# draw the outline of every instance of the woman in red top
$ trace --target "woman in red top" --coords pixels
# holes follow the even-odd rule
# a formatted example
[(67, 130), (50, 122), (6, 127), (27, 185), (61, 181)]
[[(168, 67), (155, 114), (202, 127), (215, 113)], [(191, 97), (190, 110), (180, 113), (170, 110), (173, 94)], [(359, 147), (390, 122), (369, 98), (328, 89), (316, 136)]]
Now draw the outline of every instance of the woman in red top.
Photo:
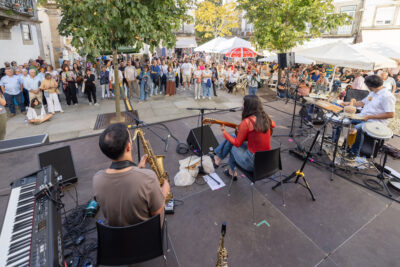
[(214, 155), (215, 164), (218, 166), (223, 159), (229, 154), (230, 154), (228, 171), (230, 176), (236, 177), (234, 170), (236, 164), (248, 171), (253, 171), (254, 157), (254, 152), (271, 150), (270, 141), (272, 130), (275, 126), (275, 124), (264, 110), (261, 101), (257, 96), (252, 95), (248, 95), (244, 97), (242, 117), (242, 121), (239, 126), (237, 136), (231, 135), (225, 131), (225, 128), (222, 124), (221, 130), (226, 140), (219, 145), (215, 150), (215, 157)]

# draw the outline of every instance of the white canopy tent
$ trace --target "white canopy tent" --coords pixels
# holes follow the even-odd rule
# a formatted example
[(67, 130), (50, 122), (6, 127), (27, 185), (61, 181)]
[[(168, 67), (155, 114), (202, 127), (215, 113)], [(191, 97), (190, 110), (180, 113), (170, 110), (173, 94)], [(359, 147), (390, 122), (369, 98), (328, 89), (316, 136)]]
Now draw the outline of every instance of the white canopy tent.
[(249, 48), (255, 51), (254, 46), (253, 48), (250, 42), (245, 40), (238, 37), (234, 37), (230, 39), (225, 39), (225, 41), (220, 43), (215, 49), (216, 51), (216, 53), (224, 54), (230, 51), (235, 48), (239, 48), (241, 47), (245, 48)]
[(227, 41), (228, 40), (222, 37), (218, 37), (206, 43), (205, 43), (194, 49), (195, 52), (202, 52), (211, 53), (215, 53), (217, 52), (216, 47), (223, 43)]
[(395, 44), (379, 42), (366, 43), (362, 42), (364, 43), (360, 43), (353, 45), (359, 48), (368, 50), (379, 54), (393, 59), (400, 60), (400, 46), (399, 44)]
[[(315, 63), (314, 61), (304, 57), (295, 53), (295, 63), (301, 64), (305, 64), (309, 65)], [(278, 62), (278, 58), (276, 54), (273, 54), (268, 57), (259, 59), (258, 61), (261, 62)]]
[(195, 39), (195, 37), (178, 37), (177, 40), (175, 47), (178, 48), (193, 48), (197, 47), (197, 43)]
[(314, 38), (307, 41), (306, 41), (301, 45), (297, 45), (296, 47), (292, 49), (292, 52), (296, 52), (301, 50), (324, 45), (329, 44), (335, 43), (339, 41), (350, 44), (353, 43), (354, 38)]
[(341, 41), (338, 42), (327, 44), (320, 46), (301, 50), (297, 52), (300, 55), (305, 57), (322, 63), (329, 64), (337, 66), (346, 67), (365, 70), (375, 70), (383, 68), (393, 68), (397, 67), (397, 63), (393, 60), (389, 58), (373, 52), (358, 47)]

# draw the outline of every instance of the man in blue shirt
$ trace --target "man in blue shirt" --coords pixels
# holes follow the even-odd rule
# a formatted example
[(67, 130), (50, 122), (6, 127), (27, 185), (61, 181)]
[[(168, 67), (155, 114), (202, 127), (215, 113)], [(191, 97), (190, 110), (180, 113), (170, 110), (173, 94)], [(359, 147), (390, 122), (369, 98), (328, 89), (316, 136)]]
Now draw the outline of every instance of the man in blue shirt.
[(320, 77), (320, 73), (319, 70), (314, 70), (312, 73), (311, 79), (313, 80), (311, 81), (317, 82)]
[(19, 106), (22, 113), (26, 115), (24, 104), (22, 100), (22, 92), (23, 88), (20, 80), (18, 76), (14, 75), (13, 74), (13, 70), (10, 68), (6, 68), (5, 73), (6, 71), (6, 76), (2, 77), (1, 81), (0, 79), (0, 84), (1, 90), (4, 96), (5, 97), (9, 107), (11, 115), (11, 117), (15, 116), (16, 111), (14, 101), (16, 101)]
[[(150, 95), (153, 95), (153, 91), (155, 96), (156, 94), (157, 96), (157, 90), (160, 86), (160, 73), (161, 69), (159, 65), (157, 64), (157, 60), (153, 60), (153, 64), (150, 69), (152, 83)], [(161, 94), (161, 89), (160, 92)]]

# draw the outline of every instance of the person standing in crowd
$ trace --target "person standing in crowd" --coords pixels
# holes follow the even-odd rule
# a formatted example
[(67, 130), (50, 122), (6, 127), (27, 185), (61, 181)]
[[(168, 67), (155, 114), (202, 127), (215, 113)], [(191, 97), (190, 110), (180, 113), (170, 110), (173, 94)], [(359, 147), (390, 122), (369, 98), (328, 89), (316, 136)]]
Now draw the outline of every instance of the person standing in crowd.
[(57, 84), (59, 81), (59, 75), (57, 71), (55, 70), (54, 69), (52, 65), (48, 65), (47, 68), (47, 72), (45, 73), (50, 73), (53, 79), (56, 80)]
[(22, 100), (23, 90), (23, 85), (22, 85), (20, 80), (17, 76), (13, 75), (13, 70), (10, 68), (6, 68), (5, 72), (6, 74), (0, 81), (0, 86), (2, 93), (4, 96), (9, 107), (9, 108), (11, 115), (9, 116), (14, 117), (16, 113), (16, 111), (14, 102), (15, 100), (20, 108), (20, 109), (23, 114), (26, 114), (26, 109)]
[(394, 94), (396, 90), (396, 83), (394, 79), (387, 74), (389, 73), (385, 71), (381, 73), (381, 77), (383, 80), (383, 87), (390, 92), (392, 92)]
[[(112, 84), (112, 88), (115, 90), (117, 83), (116, 76), (116, 72), (114, 67), (112, 67), (110, 73), (110, 83)], [(121, 70), (117, 68), (119, 79), (118, 83), (119, 81), (120, 90), (124, 90), (125, 94), (126, 96), (127, 94), (127, 92), (123, 86), (122, 88), (123, 79), (123, 75)], [(114, 98), (114, 94), (112, 93), (111, 94)]]
[(102, 170), (96, 173), (93, 178), (93, 189), (94, 195), (100, 206), (108, 225), (115, 227), (130, 226), (147, 220), (156, 215), (160, 214), (162, 223), (163, 219), (165, 200), (170, 191), (169, 183), (166, 179), (160, 188), (159, 181), (154, 171), (145, 168), (148, 155), (144, 155), (137, 166), (133, 163), (132, 153), (133, 145), (127, 125), (120, 123), (110, 125), (100, 136), (99, 141), (100, 150), (113, 162), (107, 170)]
[(125, 78), (127, 82), (129, 90), (128, 98), (133, 98), (134, 96), (134, 90), (136, 94), (137, 90), (137, 84), (136, 79), (137, 73), (135, 68), (132, 64), (130, 60), (127, 61), (127, 66), (126, 66), (124, 71), (125, 73)]
[[(91, 72), (90, 68), (86, 68), (86, 73), (84, 77), (85, 87), (85, 93), (86, 93), (88, 98), (89, 104), (90, 105), (95, 104), (93, 105), (98, 106), (96, 94), (95, 75), (91, 73)], [(92, 97), (93, 99), (93, 104), (92, 101)]]
[(205, 68), (206, 69), (202, 71), (202, 81), (203, 95), (202, 97), (203, 99), (207, 97), (208, 96), (209, 101), (211, 98), (211, 91), (212, 83), (211, 81), (212, 77), (212, 73), (210, 69), (208, 64), (206, 64)]
[(200, 65), (198, 65), (196, 70), (195, 71), (193, 75), (194, 77), (194, 92), (195, 100), (200, 99), (201, 92), (202, 88), (202, 71), (200, 69)]
[(147, 101), (148, 98), (150, 93), (151, 93), (151, 74), (147, 65), (145, 65), (143, 70), (140, 74), (140, 78), (141, 82), (140, 87), (140, 99), (139, 103), (142, 101)]
[(179, 65), (176, 60), (175, 62), (174, 60), (173, 65), (173, 69), (176, 74), (177, 74), (175, 80), (176, 85), (176, 89), (179, 88), (179, 85), (181, 73)]
[(2, 93), (0, 93), (0, 140), (4, 140), (6, 135), (7, 114), (5, 107), (6, 103), (6, 101), (4, 98)]
[(38, 72), (37, 77), (39, 81), (39, 83), (43, 82), (41, 81), (45, 79), (45, 70), (46, 72), (45, 68), (41, 67), (40, 69), (39, 67), (39, 74)]
[[(150, 69), (151, 76), (151, 80), (149, 81), (147, 81), (151, 83), (151, 89), (150, 96), (155, 95), (157, 95), (157, 89), (159, 89), (160, 85), (160, 74), (161, 70), (159, 65), (157, 64), (157, 60), (153, 60), (153, 63)], [(161, 91), (160, 89), (160, 93), (161, 95)]]
[(109, 71), (108, 71), (106, 66), (104, 65), (103, 65), (100, 72), (100, 82), (102, 94), (102, 101), (105, 97), (108, 98), (110, 97), (110, 84), (109, 75), (110, 77)]
[(160, 94), (161, 92), (165, 93), (166, 91), (166, 87), (168, 79), (168, 73), (169, 73), (168, 69), (168, 65), (165, 64), (165, 60), (163, 60), (161, 66), (160, 65), (161, 71), (161, 83)]
[[(129, 94), (128, 92), (129, 88), (128, 83), (126, 79), (125, 71), (126, 67), (124, 59), (123, 61), (122, 59), (119, 66), (119, 70), (121, 71), (122, 76), (120, 76), (120, 80), (122, 80), (122, 83), (121, 83), (125, 93), (125, 96), (128, 96)], [(122, 88), (121, 89), (122, 91)]]
[(165, 95), (167, 96), (171, 96), (176, 94), (176, 87), (175, 82), (176, 74), (173, 70), (172, 66), (169, 66), (168, 69), (167, 78), (166, 91)]
[(212, 85), (214, 96), (217, 97), (216, 88), (217, 90), (216, 86), (218, 85), (219, 74), (217, 69), (215, 63), (212, 63), (211, 72), (212, 70)]
[(22, 75), (23, 74), (20, 78), (21, 82), (23, 86), (23, 90), (24, 104), (25, 107), (29, 106), (29, 90), (25, 87), (27, 84), (28, 78), (29, 80), (28, 70), (24, 68), (22, 71)]
[(76, 91), (76, 95), (79, 95), (79, 90), (80, 92), (82, 88), (83, 76), (82, 70), (80, 66), (75, 62), (73, 65), (73, 70), (72, 70), (75, 76), (76, 85), (77, 85)]
[(59, 112), (63, 113), (63, 111), (60, 104), (57, 92), (58, 90), (58, 85), (56, 80), (51, 77), (53, 76), (49, 73), (46, 73), (45, 78), (42, 82), (39, 89), (43, 91), (47, 102), (47, 108), (49, 113), (54, 114), (56, 113), (54, 112)]
[(65, 92), (67, 104), (68, 106), (71, 105), (71, 102), (75, 105), (79, 104), (78, 103), (76, 92), (76, 87), (75, 82), (76, 84), (76, 78), (74, 72), (70, 70), (68, 65), (64, 65), (63, 68), (62, 79), (63, 85), (63, 89)]
[(30, 69), (29, 72), (29, 77), (26, 79), (24, 79), (24, 83), (23, 86), (28, 92), (29, 96), (29, 100), (36, 98), (38, 99), (40, 103), (43, 103), (42, 94), (42, 93), (39, 88), (40, 82), (41, 82), (38, 76), (36, 76), (36, 72), (34, 69)]
[(181, 66), (182, 78), (184, 90), (186, 90), (186, 84), (188, 87), (189, 90), (191, 85), (190, 82), (191, 78), (193, 70), (192, 71), (192, 66), (189, 62), (189, 60), (190, 59), (186, 58), (184, 63)]
[(363, 90), (368, 90), (368, 89), (364, 83), (365, 79), (360, 71), (357, 71), (355, 74), (355, 78), (352, 84), (352, 88), (354, 89)]
[(258, 88), (258, 84), (261, 82), (260, 77), (257, 73), (256, 70), (252, 70), (250, 75), (248, 76), (249, 86), (249, 90), (248, 94), (251, 95), (257, 95)]

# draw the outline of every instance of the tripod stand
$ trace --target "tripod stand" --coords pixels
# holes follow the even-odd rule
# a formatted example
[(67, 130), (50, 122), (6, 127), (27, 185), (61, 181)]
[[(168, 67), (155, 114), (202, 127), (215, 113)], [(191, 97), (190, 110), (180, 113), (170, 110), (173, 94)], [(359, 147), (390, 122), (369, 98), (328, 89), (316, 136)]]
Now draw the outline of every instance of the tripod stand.
[(290, 179), (296, 178), (295, 183), (296, 183), (296, 185), (301, 177), (304, 181), (305, 185), (302, 185), (307, 189), (310, 194), (313, 201), (315, 201), (316, 200), (306, 179), (303, 171), (311, 155), (313, 148), (315, 145), (319, 135), (320, 135), (321, 129), (318, 129), (317, 133), (316, 134), (304, 160), (299, 170), (295, 171), (283, 180), (282, 183), (279, 183), (272, 187), (273, 190), (284, 183), (289, 183)]

